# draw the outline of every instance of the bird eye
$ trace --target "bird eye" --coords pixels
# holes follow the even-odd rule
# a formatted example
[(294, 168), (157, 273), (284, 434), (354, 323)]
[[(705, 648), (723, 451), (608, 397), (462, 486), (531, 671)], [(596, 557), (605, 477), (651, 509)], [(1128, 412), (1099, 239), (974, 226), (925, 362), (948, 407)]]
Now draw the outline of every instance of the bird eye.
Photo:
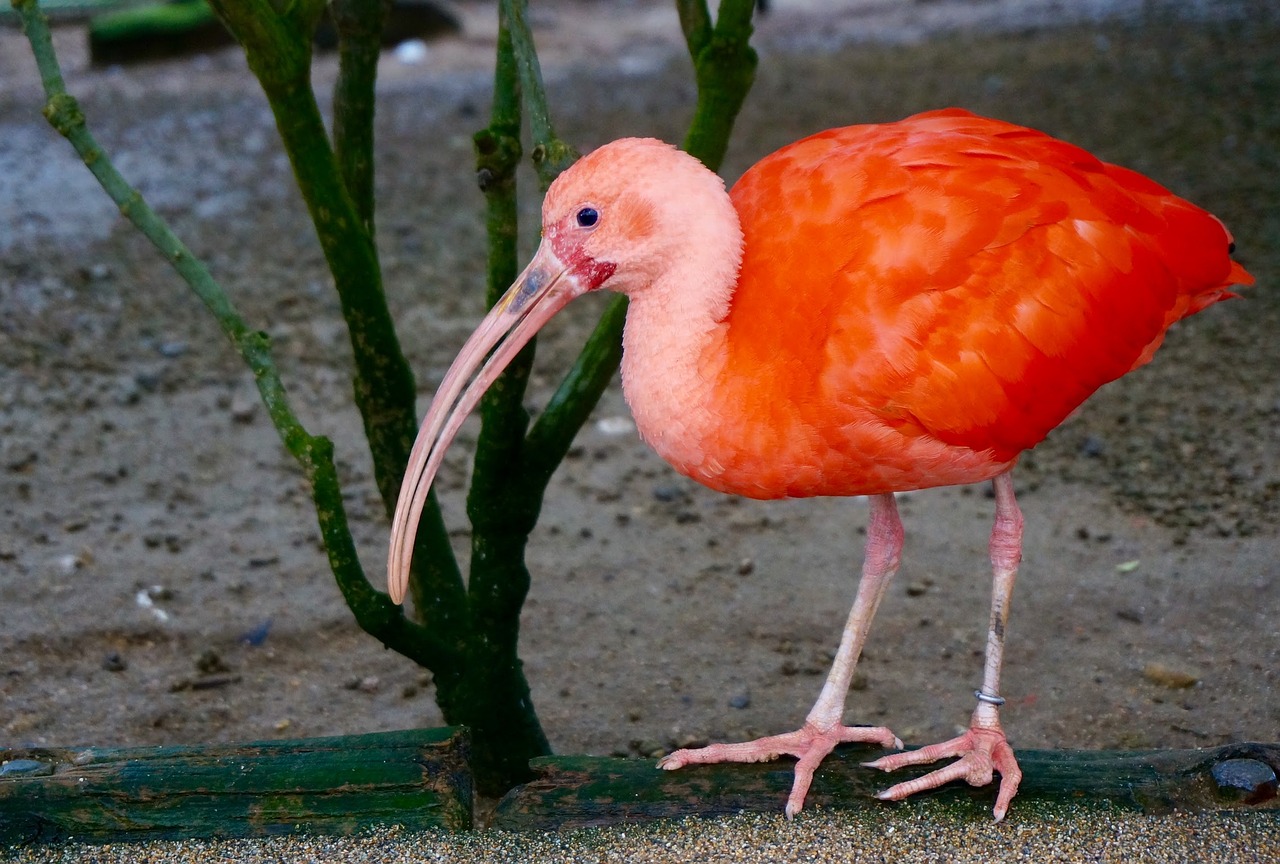
[(597, 210), (591, 207), (584, 207), (576, 213), (576, 221), (579, 226), (585, 228), (590, 228), (595, 226), (599, 219), (599, 214)]

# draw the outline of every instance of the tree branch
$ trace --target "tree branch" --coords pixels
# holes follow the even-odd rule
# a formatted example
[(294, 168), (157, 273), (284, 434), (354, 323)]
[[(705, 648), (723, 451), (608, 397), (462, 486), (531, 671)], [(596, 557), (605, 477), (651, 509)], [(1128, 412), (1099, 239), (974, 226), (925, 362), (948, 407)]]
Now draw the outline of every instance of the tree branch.
[(249, 328), (210, 273), (119, 172), (88, 129), (78, 103), (66, 91), (45, 17), (34, 0), (16, 0), (13, 7), (18, 11), (41, 76), (47, 100), (43, 113), (51, 125), (71, 143), (76, 152), (126, 218), (161, 252), (215, 318), (224, 333), (250, 369), (271, 420), (287, 450), (301, 466), (311, 487), (325, 547), (338, 584), (360, 623), (385, 644), (428, 666), (446, 661), (456, 650), (421, 626), (408, 621), (386, 595), (375, 591), (364, 576), (351, 538), (329, 439), (310, 435), (293, 412), (273, 360), (267, 335)]

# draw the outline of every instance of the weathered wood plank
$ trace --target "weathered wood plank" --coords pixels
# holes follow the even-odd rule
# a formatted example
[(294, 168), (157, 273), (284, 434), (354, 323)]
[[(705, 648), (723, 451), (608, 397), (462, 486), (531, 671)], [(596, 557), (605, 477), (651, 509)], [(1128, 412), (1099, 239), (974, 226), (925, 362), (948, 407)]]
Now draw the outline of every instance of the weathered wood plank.
[(377, 824), (399, 823), (412, 828), (440, 827), (457, 831), (471, 827), (473, 793), (467, 732), (457, 727), (299, 740), (152, 748), (0, 749), (0, 843), (64, 840), (107, 840), (259, 836), (285, 833), (346, 834)]
[[(552, 830), (684, 817), (727, 815), (743, 811), (780, 812), (791, 786), (793, 761), (688, 767), (672, 772), (657, 770), (652, 760), (568, 756), (537, 759), (532, 764), (539, 777), (507, 794), (494, 814), (494, 827), (515, 830)], [(1273, 809), (1280, 813), (1275, 774), (1280, 773), (1280, 744), (1239, 744), (1209, 749), (1161, 751), (1018, 751), (1024, 777), (1015, 807), (1033, 802), (1078, 803), (1154, 812), (1170, 809)], [(852, 809), (887, 806), (872, 796), (898, 780), (925, 773), (926, 768), (903, 769), (891, 776), (859, 765), (884, 752), (861, 744), (840, 747), (820, 767), (807, 800), (807, 807)], [(939, 802), (952, 802), (966, 812), (988, 810), (994, 801), (994, 786), (976, 789), (960, 783), (927, 794)]]

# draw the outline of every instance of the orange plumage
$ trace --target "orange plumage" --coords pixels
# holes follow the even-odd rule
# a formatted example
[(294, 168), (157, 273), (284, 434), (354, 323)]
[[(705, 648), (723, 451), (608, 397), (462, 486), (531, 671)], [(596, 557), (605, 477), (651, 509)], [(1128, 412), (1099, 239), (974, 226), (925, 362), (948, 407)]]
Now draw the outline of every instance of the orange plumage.
[[(1005, 470), (1099, 387), (1148, 361), (1170, 323), (1227, 296), (1249, 277), (1228, 256), (1230, 237), (1217, 219), (1134, 172), (1101, 162), (1086, 152), (1044, 134), (954, 109), (923, 114), (900, 122), (833, 129), (789, 145), (753, 165), (729, 193), (743, 225), (744, 258), (728, 321), (728, 359), (720, 375), (727, 423), (766, 424), (748, 438), (761, 446), (738, 446), (735, 428), (725, 430), (724, 474), (697, 478), (721, 490), (756, 497), (865, 494), (979, 481)], [(815, 447), (797, 444), (801, 428), (817, 431)], [(779, 470), (762, 477), (761, 461), (779, 462)], [(821, 471), (796, 470), (816, 459)]]
[(397, 603), (405, 594), (415, 525), (445, 449), (486, 387), (540, 326), (577, 295), (605, 287), (630, 296), (622, 365), (623, 388), (641, 434), (674, 468), (716, 489), (753, 497), (869, 495), (870, 516), (861, 581), (827, 682), (800, 730), (747, 742), (675, 751), (658, 764), (667, 769), (708, 762), (798, 758), (786, 814), (800, 811), (817, 764), (842, 741), (902, 745), (888, 728), (843, 725), (845, 699), (874, 614), (900, 561), (904, 534), (893, 492), (992, 479), (996, 514), (989, 542), (994, 586), (983, 678), (968, 731), (949, 741), (883, 757), (868, 765), (885, 770), (952, 757), (956, 761), (879, 793), (894, 800), (959, 779), (981, 786), (1002, 775), (993, 813), (1003, 818), (1022, 774), (999, 722), (999, 684), (1009, 603), (1021, 555), (1023, 522), (1010, 478), (1014, 463), (1099, 387), (1150, 360), (1171, 324), (1226, 297), (1253, 278), (1230, 259), (1231, 237), (1214, 217), (1139, 174), (1109, 164), (1043, 133), (955, 110), (926, 113), (895, 123), (830, 130), (787, 146), (751, 168), (730, 191), (697, 161), (661, 142), (634, 138), (613, 142), (584, 157), (552, 185), (543, 204), (543, 241), (532, 263), (471, 336), (441, 385), (413, 449), (393, 524), (388, 585)]

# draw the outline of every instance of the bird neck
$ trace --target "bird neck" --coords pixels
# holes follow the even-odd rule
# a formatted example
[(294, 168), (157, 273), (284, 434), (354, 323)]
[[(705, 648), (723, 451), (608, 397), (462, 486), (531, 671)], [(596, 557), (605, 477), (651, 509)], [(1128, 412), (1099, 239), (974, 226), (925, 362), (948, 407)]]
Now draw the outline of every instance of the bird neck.
[(686, 226), (680, 248), (672, 251), (661, 274), (642, 290), (632, 292), (623, 342), (622, 386), (642, 438), (679, 471), (708, 483), (707, 475), (716, 473), (705, 445), (718, 426), (716, 405), (717, 385), (727, 357), (728, 315), (739, 278), (742, 238), (738, 217), (726, 195), (719, 204), (726, 210)]

